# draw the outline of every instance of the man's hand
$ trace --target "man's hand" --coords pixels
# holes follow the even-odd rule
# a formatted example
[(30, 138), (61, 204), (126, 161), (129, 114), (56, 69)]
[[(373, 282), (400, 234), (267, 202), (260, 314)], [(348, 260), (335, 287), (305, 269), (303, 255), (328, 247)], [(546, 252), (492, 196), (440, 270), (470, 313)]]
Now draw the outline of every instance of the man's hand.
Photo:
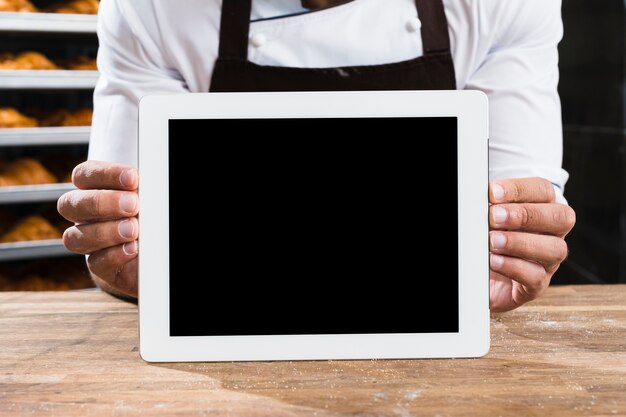
[(128, 166), (96, 161), (88, 161), (77, 166), (73, 171), (72, 181), (78, 189), (67, 193), (58, 200), (58, 210), (61, 215), (76, 225), (66, 230), (63, 236), (65, 246), (71, 251), (89, 255), (87, 263), (96, 283), (104, 289), (115, 294), (133, 297), (137, 297), (137, 241), (139, 232), (137, 218), (139, 204), (137, 192), (138, 184), (138, 174), (136, 169)]
[(489, 213), (490, 233), (490, 303), (492, 312), (501, 312), (511, 310), (540, 296), (548, 286), (553, 275), (567, 256), (568, 250), (564, 238), (574, 226), (576, 217), (574, 210), (568, 206), (556, 203), (553, 184), (541, 178), (499, 180), (491, 183), (489, 187), (489, 199), (491, 204)]

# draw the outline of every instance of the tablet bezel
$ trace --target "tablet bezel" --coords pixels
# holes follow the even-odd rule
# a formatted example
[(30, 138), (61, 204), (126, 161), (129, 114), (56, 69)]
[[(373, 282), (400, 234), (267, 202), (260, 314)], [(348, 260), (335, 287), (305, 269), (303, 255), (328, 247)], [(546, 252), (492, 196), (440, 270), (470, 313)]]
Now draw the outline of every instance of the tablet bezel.
[[(403, 91), (399, 92), (317, 92), (295, 93), (220, 93), (146, 96), (141, 100), (139, 108), (140, 229), (139, 252), (139, 306), (140, 356), (148, 362), (349, 359), (366, 359), (476, 357), (485, 355), (489, 349), (489, 278), (488, 255), (488, 103), (485, 94), (475, 91)], [(173, 119), (280, 118), (371, 118), (376, 117), (458, 117), (459, 299), (459, 333), (312, 335), (245, 336), (200, 336), (170, 337), (169, 332), (169, 222), (168, 120)], [(194, 141), (190, 137), (190, 151)]]

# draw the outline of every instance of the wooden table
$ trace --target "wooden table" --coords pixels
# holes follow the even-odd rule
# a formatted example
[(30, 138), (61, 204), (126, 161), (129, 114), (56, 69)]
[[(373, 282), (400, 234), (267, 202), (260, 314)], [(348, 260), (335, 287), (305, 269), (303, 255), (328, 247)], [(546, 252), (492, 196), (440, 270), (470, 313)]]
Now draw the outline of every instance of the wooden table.
[(492, 317), (492, 351), (486, 358), (466, 360), (362, 361), (176, 364), (149, 364), (142, 361), (137, 352), (137, 307), (101, 293), (0, 293), (0, 416), (200, 416), (392, 416), (397, 417), (442, 416), (626, 416), (626, 286), (552, 287), (543, 298), (514, 312)]

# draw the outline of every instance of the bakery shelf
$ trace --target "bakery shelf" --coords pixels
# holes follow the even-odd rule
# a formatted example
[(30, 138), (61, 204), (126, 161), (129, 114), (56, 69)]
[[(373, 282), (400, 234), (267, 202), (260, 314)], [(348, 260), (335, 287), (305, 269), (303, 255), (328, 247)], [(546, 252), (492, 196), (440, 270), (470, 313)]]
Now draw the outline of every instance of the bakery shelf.
[(0, 70), (0, 89), (91, 89), (95, 88), (99, 75), (98, 71), (56, 70)]
[(43, 127), (41, 128), (22, 128), (0, 129), (0, 147), (52, 145), (75, 145), (88, 144), (91, 130), (91, 127)]
[(81, 33), (92, 34), (96, 33), (97, 23), (97, 15), (91, 15), (54, 14), (50, 13), (26, 13), (0, 12), (0, 31), (13, 32), (33, 32), (56, 33)]
[(63, 245), (62, 239), (55, 239), (53, 240), (48, 240), (8, 243), (0, 243), (0, 261), (11, 261), (29, 259), (68, 256), (75, 255), (68, 251)]
[(51, 184), (20, 186), (14, 186), (0, 187), (0, 205), (4, 204), (27, 203), (53, 201), (57, 200), (63, 194), (76, 188), (70, 183), (62, 183), (60, 184)]

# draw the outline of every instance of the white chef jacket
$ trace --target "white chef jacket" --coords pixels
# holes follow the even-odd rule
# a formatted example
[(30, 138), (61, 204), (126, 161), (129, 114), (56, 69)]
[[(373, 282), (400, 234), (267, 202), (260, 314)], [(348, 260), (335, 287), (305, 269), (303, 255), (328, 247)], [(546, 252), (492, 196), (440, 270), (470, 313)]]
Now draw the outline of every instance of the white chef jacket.
[[(559, 75), (557, 46), (562, 37), (561, 0), (443, 0), (448, 21), (458, 88), (481, 90), (489, 96), (490, 106), (490, 179), (540, 176), (554, 183), (559, 197), (568, 176), (562, 168), (562, 130), (560, 100), (557, 91)], [(221, 0), (101, 0), (98, 24), (99, 43), (98, 64), (101, 75), (94, 94), (94, 115), (89, 157), (93, 159), (137, 165), (138, 101), (143, 95), (161, 93), (207, 92), (218, 53)], [(257, 64), (294, 67), (330, 67), (384, 64), (412, 59), (423, 54), (415, 0), (355, 0), (348, 4), (301, 15), (300, 0), (253, 0), (252, 22), (250, 27), (249, 60)], [(188, 138), (189, 150), (193, 151), (196, 138)]]

